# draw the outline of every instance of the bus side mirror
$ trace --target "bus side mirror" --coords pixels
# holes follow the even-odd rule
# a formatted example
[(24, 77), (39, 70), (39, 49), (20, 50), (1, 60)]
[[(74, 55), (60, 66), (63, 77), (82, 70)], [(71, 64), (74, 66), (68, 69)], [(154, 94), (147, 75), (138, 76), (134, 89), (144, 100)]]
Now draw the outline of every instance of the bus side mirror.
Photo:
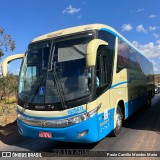
[(102, 40), (98, 39), (94, 39), (90, 41), (87, 46), (86, 53), (86, 66), (88, 67), (95, 66), (96, 62), (97, 50), (100, 45), (108, 45), (108, 43)]
[(20, 59), (24, 57), (24, 54), (14, 54), (16, 55), (9, 56), (3, 60), (1, 67), (2, 75), (2, 76), (6, 77), (4, 76), (7, 76), (7, 64), (16, 59)]

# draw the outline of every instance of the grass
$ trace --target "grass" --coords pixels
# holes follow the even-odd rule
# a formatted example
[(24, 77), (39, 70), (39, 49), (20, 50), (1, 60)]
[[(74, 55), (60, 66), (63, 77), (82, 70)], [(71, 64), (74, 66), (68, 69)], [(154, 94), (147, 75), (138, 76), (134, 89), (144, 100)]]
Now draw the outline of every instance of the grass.
[(13, 108), (15, 108), (16, 103), (16, 99), (17, 98), (13, 97), (9, 99), (10, 100), (5, 103), (5, 102), (4, 98), (3, 100), (0, 100), (0, 113), (4, 110), (9, 110)]
[[(13, 96), (9, 98), (9, 102), (8, 99), (7, 97), (6, 99), (6, 104), (15, 103), (16, 103), (16, 96)], [(1, 104), (5, 103), (5, 99), (3, 98), (4, 99), (0, 100), (0, 104), (3, 103)]]
[(7, 99), (6, 104), (8, 104), (16, 103), (16, 97), (12, 97), (8, 99), (10, 100), (8, 101)]

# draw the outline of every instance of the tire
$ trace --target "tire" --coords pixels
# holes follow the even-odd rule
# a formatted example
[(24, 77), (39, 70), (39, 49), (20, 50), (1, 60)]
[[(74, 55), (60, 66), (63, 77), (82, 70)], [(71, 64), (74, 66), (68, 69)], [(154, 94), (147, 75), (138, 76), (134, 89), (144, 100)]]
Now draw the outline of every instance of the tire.
[(116, 128), (114, 128), (112, 132), (110, 134), (111, 136), (116, 137), (120, 134), (122, 127), (123, 116), (120, 106), (117, 106), (117, 109), (115, 117), (116, 115)]

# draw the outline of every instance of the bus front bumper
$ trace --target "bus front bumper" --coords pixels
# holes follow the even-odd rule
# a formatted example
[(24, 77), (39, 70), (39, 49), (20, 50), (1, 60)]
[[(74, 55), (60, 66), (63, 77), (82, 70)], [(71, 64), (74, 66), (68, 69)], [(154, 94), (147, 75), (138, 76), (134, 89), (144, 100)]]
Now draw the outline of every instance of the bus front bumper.
[(24, 136), (36, 138), (42, 138), (38, 136), (40, 132), (50, 132), (52, 135), (51, 139), (50, 137), (49, 139), (57, 141), (71, 142), (90, 143), (97, 142), (99, 139), (98, 133), (97, 114), (92, 117), (84, 121), (77, 124), (72, 125), (72, 126), (61, 128), (48, 128), (33, 126), (26, 124), (19, 119), (17, 119), (18, 129), (20, 134)]

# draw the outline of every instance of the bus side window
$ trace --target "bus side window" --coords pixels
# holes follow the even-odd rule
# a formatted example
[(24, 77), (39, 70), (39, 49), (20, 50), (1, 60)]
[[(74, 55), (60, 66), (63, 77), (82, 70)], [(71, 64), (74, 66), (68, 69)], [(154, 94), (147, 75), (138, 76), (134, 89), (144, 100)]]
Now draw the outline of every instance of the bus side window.
[(127, 50), (128, 52), (128, 47), (122, 40), (118, 39), (118, 50), (117, 65), (117, 73), (121, 71), (122, 69), (129, 68), (129, 59), (128, 54)]
[[(100, 46), (97, 52), (97, 63), (96, 67), (97, 65), (96, 76), (96, 84), (97, 92), (97, 96), (101, 94), (107, 87), (111, 82), (112, 62), (113, 60), (111, 56), (110, 55), (109, 51), (106, 46)], [(100, 82), (97, 82), (98, 81)]]

